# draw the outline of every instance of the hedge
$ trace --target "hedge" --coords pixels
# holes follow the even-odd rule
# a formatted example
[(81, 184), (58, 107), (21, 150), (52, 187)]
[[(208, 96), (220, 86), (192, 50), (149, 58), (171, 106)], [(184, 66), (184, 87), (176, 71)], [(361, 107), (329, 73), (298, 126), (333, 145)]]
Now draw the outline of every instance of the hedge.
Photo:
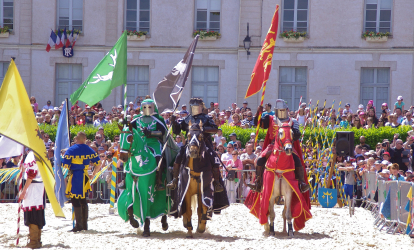
[[(335, 131), (354, 131), (355, 146), (360, 143), (359, 139), (361, 135), (366, 137), (366, 144), (370, 145), (371, 148), (375, 148), (377, 143), (385, 139), (392, 141), (394, 134), (399, 133), (399, 138), (405, 141), (411, 128), (410, 126), (401, 126), (397, 128), (386, 127), (366, 129), (347, 128), (349, 129), (340, 128)], [(228, 142), (230, 140), (229, 135), (233, 132), (237, 134), (237, 140), (241, 140), (243, 147), (250, 139), (250, 135), (252, 132), (256, 133), (256, 128), (245, 129), (238, 127), (233, 127), (225, 124), (221, 126), (223, 134), (227, 139)], [(330, 144), (333, 138), (334, 131), (330, 129), (316, 128), (312, 129), (307, 127), (304, 134), (304, 139), (305, 143), (310, 137), (314, 143), (316, 140), (315, 135), (318, 135), (318, 142), (325, 138), (325, 132)], [(71, 137), (72, 141), (74, 137), (79, 131), (84, 131), (86, 134), (88, 139), (93, 140), (98, 129), (98, 127), (88, 126), (70, 126)], [(105, 135), (112, 141), (113, 141), (115, 135), (119, 135), (120, 132), (117, 124), (107, 124), (103, 126)], [(51, 140), (55, 141), (57, 127), (53, 125), (41, 124), (40, 129), (49, 134)], [(267, 130), (261, 129), (259, 131), (259, 139), (264, 139), (266, 135)], [(303, 132), (302, 127), (300, 132)]]

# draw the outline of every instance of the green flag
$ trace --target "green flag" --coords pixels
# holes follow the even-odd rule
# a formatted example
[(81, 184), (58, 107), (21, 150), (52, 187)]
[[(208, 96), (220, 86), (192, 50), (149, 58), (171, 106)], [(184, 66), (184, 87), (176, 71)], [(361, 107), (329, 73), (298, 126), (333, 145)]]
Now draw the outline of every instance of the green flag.
[(113, 88), (126, 84), (127, 66), (127, 36), (125, 31), (114, 46), (99, 63), (88, 77), (79, 88), (71, 95), (70, 100), (73, 103), (79, 100), (86, 103), (91, 106), (104, 99), (109, 96)]

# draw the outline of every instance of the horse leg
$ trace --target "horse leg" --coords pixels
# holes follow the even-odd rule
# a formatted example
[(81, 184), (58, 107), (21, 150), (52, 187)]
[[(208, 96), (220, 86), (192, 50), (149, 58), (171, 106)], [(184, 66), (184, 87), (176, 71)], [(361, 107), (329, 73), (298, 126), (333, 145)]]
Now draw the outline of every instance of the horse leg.
[(272, 195), (269, 202), (269, 206), (268, 208), (270, 224), (269, 227), (269, 235), (274, 236), (275, 234), (274, 227), (275, 213), (274, 208), (276, 196), (275, 198), (274, 195)]
[(198, 223), (197, 232), (200, 233), (204, 233), (206, 228), (207, 216), (207, 207), (202, 203), (202, 199), (201, 190), (198, 190), (198, 211)]
[(288, 232), (286, 230), (286, 205), (284, 205), (284, 208), (282, 213), (283, 223), (283, 228), (282, 232), (284, 233)]
[(282, 188), (284, 192), (285, 204), (285, 215), (286, 219), (288, 222), (288, 236), (292, 237), (294, 236), (292, 224), (291, 205), (293, 192), (291, 188), (288, 183), (287, 183), (284, 179), (282, 183)]
[(167, 215), (163, 215), (161, 219), (162, 227), (162, 228), (164, 231), (168, 230), (169, 225), (168, 224), (167, 219)]
[(194, 193), (193, 192), (193, 187), (192, 182), (194, 182), (191, 178), (190, 180), (190, 184), (184, 199), (185, 199), (186, 211), (183, 215), (183, 219), (184, 227), (188, 230), (186, 238), (193, 238), (192, 229), (191, 217), (192, 215), (191, 202), (191, 198)]
[(145, 221), (144, 225), (144, 229), (143, 236), (145, 237), (149, 237), (150, 235), (150, 222), (149, 218), (146, 218)]

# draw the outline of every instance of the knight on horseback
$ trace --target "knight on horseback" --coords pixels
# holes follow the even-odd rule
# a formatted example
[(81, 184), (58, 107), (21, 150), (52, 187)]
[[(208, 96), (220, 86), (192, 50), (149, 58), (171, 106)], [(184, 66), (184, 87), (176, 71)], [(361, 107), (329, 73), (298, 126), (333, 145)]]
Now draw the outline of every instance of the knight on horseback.
[[(209, 152), (208, 157), (212, 157), (212, 162), (216, 163), (212, 167), (212, 172), (214, 180), (214, 192), (221, 192), (224, 190), (223, 186), (220, 182), (220, 172), (219, 168), (220, 164), (220, 160), (213, 148), (211, 139), (211, 135), (216, 133), (218, 131), (218, 127), (214, 122), (211, 117), (203, 113), (204, 105), (203, 100), (199, 98), (191, 98), (190, 100), (191, 114), (184, 119), (179, 123), (174, 115), (171, 118), (172, 129), (174, 134), (180, 134), (181, 130), (185, 131), (188, 137), (189, 125), (190, 123), (195, 124), (203, 123), (203, 129), (204, 139), (206, 146), (210, 149)], [(181, 147), (180, 153), (178, 154), (173, 167), (173, 180), (166, 186), (173, 190), (177, 188), (179, 172), (180, 172), (180, 163), (182, 162), (185, 155), (185, 150), (187, 143)]]
[[(298, 141), (301, 135), (299, 128), (299, 124), (297, 120), (289, 117), (289, 109), (285, 101), (281, 99), (276, 100), (275, 113), (274, 117), (270, 115), (266, 114), (261, 117), (260, 122), (260, 126), (265, 129), (269, 129), (270, 119), (278, 119), (282, 123), (288, 123), (292, 124), (291, 128), (293, 132), (293, 140)], [(301, 149), (299, 145), (294, 143), (293, 146), (293, 157), (295, 165), (295, 176), (298, 181), (300, 191), (303, 193), (309, 190), (310, 186), (305, 181), (304, 171), (303, 166), (300, 159), (295, 151), (299, 152)], [(255, 184), (247, 184), (252, 191), (261, 192), (263, 183), (263, 174), (267, 160), (272, 152), (272, 150), (267, 150), (267, 154), (263, 157), (259, 157), (257, 161), (256, 172), (257, 177)], [(259, 105), (254, 121), (256, 127), (258, 122), (258, 118), (263, 107)], [(269, 145), (270, 148), (273, 145)], [(263, 149), (264, 152), (267, 149)]]

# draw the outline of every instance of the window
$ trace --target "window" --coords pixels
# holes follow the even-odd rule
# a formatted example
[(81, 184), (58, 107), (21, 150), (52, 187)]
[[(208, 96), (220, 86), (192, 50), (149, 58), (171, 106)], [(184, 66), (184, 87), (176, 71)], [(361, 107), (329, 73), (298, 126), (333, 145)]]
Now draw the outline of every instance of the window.
[(306, 102), (307, 86), (307, 67), (280, 67), (279, 84), (279, 99), (282, 99), (286, 101), (290, 110), (298, 110), (299, 106), (300, 97), (302, 96), (302, 102)]
[(9, 63), (7, 62), (0, 62), (0, 88), (3, 82), (4, 77), (8, 69), (8, 67)]
[(384, 32), (391, 32), (391, 22), (392, 0), (366, 0), (365, 3), (365, 26), (364, 24), (365, 31)]
[[(361, 68), (361, 103), (365, 106), (369, 100), (373, 100), (376, 108), (376, 112), (381, 112), (381, 107), (382, 103), (388, 103), (389, 101), (390, 72), (390, 68)], [(381, 113), (377, 113), (378, 116)]]
[(282, 31), (290, 31), (292, 30), (300, 32), (308, 32), (308, 0), (283, 0), (283, 24)]
[(214, 102), (214, 103), (218, 102), (218, 91), (219, 71), (219, 67), (200, 67), (192, 66), (192, 97), (197, 97), (203, 99), (204, 103)]
[(58, 17), (57, 23), (58, 29), (63, 29), (65, 28), (70, 30), (74, 29), (77, 30), (82, 31), (83, 21), (83, 0), (58, 0), (58, 10), (57, 19)]
[(9, 27), (10, 30), (13, 30), (13, 0), (0, 0), (0, 27)]
[[(149, 66), (127, 66), (127, 102), (135, 102), (137, 97), (144, 97), (149, 94)], [(124, 98), (124, 88), (122, 91), (122, 101)]]
[(203, 30), (220, 32), (220, 18), (221, 0), (196, 0), (196, 12), (195, 29), (198, 30)]
[(149, 34), (150, 26), (150, 0), (126, 0), (125, 28), (126, 30), (147, 31)]
[[(56, 64), (56, 91), (55, 106), (59, 106), (66, 98), (70, 99), (70, 95), (74, 92), (81, 86), (82, 82), (82, 64)], [(79, 104), (80, 106), (84, 104)]]

